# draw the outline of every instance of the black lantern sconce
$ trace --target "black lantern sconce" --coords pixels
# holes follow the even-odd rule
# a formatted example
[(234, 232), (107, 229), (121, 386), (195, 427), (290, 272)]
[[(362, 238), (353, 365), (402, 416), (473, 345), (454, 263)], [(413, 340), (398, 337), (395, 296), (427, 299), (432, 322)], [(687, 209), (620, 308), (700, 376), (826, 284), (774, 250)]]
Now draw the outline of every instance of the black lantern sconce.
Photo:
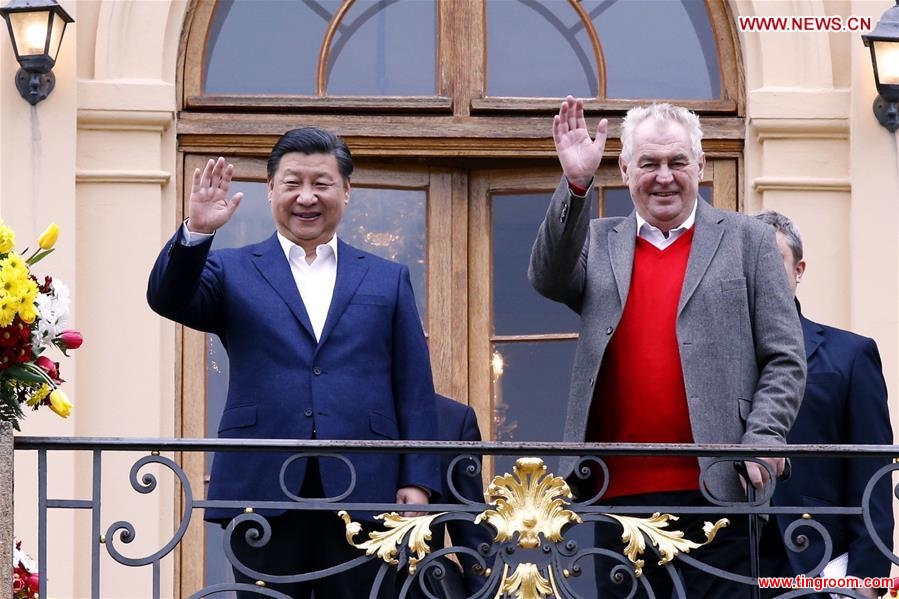
[(12, 0), (8, 5), (0, 9), (0, 14), (6, 20), (13, 45), (16, 59), (21, 67), (16, 74), (16, 86), (23, 98), (34, 105), (48, 97), (55, 85), (55, 77), (52, 71), (61, 45), (66, 25), (75, 21), (55, 0)]
[(871, 32), (861, 36), (865, 46), (869, 47), (877, 91), (879, 95), (875, 98), (873, 110), (878, 122), (892, 133), (899, 129), (899, 113), (896, 106), (899, 101), (899, 0), (896, 0), (896, 5), (884, 12), (880, 20)]

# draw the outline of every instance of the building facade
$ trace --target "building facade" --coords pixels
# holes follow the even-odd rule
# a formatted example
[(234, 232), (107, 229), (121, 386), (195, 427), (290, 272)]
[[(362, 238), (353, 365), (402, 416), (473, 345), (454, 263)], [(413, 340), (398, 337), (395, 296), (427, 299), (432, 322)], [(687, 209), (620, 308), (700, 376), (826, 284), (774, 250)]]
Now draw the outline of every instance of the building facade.
[[(895, 393), (899, 379), (899, 138), (879, 126), (870, 109), (876, 94), (868, 49), (861, 44), (861, 30), (746, 31), (745, 17), (858, 17), (876, 23), (890, 0), (746, 0), (624, 1), (616, 3), (549, 1), (541, 12), (511, 0), (315, 3), (317, 13), (288, 12), (286, 3), (159, 0), (62, 0), (76, 22), (68, 27), (55, 69), (56, 90), (34, 108), (20, 97), (13, 80), (18, 66), (8, 41), (0, 44), (0, 215), (26, 244), (53, 220), (63, 229), (57, 251), (40, 265), (71, 285), (74, 323), (85, 335), (85, 346), (62, 366), (75, 411), (67, 421), (41, 411), (26, 418), (22, 434), (44, 436), (134, 437), (213, 437), (225, 361), (214, 339), (177, 327), (152, 313), (145, 302), (146, 278), (157, 253), (183, 217), (192, 170), (211, 156), (223, 155), (237, 164), (239, 184), (247, 193), (240, 223), (222, 235), (222, 244), (256, 241), (271, 231), (263, 191), (265, 155), (283, 130), (311, 123), (329, 128), (346, 138), (358, 163), (345, 237), (411, 265), (439, 391), (475, 406), (485, 437), (494, 440), (552, 440), (552, 431), (540, 427), (563, 406), (575, 328), (569, 315), (549, 309), (526, 289), (526, 258), (547, 199), (560, 174), (552, 149), (551, 118), (566, 93), (588, 98), (589, 121), (609, 115), (613, 133), (598, 181), (603, 193), (598, 213), (629, 211), (614, 159), (620, 118), (632, 104), (661, 98), (687, 104), (703, 116), (709, 165), (702, 187), (709, 202), (748, 213), (770, 208), (788, 214), (803, 231), (809, 268), (798, 293), (806, 315), (875, 338), (880, 346), (888, 386)], [(104, 464), (104, 499), (111, 517), (141, 524), (132, 548), (137, 555), (165, 544), (178, 516), (178, 495), (171, 479), (149, 496), (137, 496), (126, 478), (132, 458)], [(88, 516), (51, 515), (51, 595), (89, 597)], [(165, 568), (166, 595), (201, 587), (203, 539), (199, 527)], [(33, 456), (19, 455), (16, 464), (16, 537), (26, 539), (35, 529)], [(85, 493), (91, 456), (78, 454), (51, 462), (50, 495)], [(150, 575), (110, 564), (103, 577), (102, 597), (139, 597)], [(552, 369), (538, 384), (526, 376), (534, 360)], [(667, 25), (675, 34), (661, 42), (644, 32)], [(184, 464), (202, 487), (204, 463)]]

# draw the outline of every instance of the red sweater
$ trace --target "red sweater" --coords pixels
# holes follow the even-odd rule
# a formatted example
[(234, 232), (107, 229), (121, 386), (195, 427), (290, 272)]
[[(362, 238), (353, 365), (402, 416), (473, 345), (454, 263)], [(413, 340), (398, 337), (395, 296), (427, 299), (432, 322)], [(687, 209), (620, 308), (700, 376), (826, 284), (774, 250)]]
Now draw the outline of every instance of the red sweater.
[[(660, 250), (642, 238), (637, 238), (630, 289), (620, 323), (604, 354), (588, 423), (587, 440), (591, 442), (654, 443), (693, 443), (676, 330), (677, 310), (693, 236), (692, 228), (664, 250)], [(610, 474), (606, 498), (643, 493), (698, 489), (699, 471), (697, 458), (689, 457), (612, 456), (606, 459)], [(597, 489), (604, 482), (599, 479)]]

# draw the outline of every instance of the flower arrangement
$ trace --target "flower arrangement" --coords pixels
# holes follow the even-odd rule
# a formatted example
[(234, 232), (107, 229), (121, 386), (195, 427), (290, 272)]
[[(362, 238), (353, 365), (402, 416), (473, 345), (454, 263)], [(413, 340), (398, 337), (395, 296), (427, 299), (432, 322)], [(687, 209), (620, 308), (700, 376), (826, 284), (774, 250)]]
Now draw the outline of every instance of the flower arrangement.
[(17, 541), (13, 553), (13, 592), (12, 599), (38, 599), (40, 590), (39, 583), (39, 576), (37, 564), (30, 556), (21, 549), (21, 541)]
[(79, 332), (65, 327), (70, 305), (69, 289), (63, 283), (47, 275), (40, 282), (30, 270), (36, 263), (52, 252), (59, 234), (59, 227), (53, 222), (39, 237), (37, 249), (27, 258), (15, 251), (15, 236), (13, 230), (0, 221), (0, 421), (8, 421), (19, 431), (19, 420), (24, 417), (23, 405), (35, 411), (44, 404), (63, 418), (69, 417), (73, 406), (60, 388), (59, 363), (42, 354), (49, 346), (55, 346), (64, 354), (81, 346), (83, 339)]

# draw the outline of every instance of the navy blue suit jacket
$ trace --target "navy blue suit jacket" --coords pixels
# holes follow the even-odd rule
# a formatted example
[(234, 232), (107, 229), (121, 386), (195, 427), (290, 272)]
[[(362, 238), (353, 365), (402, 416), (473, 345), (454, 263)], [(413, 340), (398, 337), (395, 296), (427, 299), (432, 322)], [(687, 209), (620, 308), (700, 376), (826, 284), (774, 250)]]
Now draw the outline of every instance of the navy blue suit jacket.
[[(362, 251), (338, 240), (337, 276), (329, 313), (318, 343), (277, 235), (257, 244), (210, 252), (211, 240), (191, 247), (182, 244), (180, 229), (161, 251), (148, 282), (148, 302), (154, 311), (185, 326), (218, 335), (230, 358), (229, 391), (217, 434), (224, 438), (349, 439), (370, 440), (435, 439), (437, 423), (429, 355), (406, 267)], [(398, 488), (411, 485), (439, 490), (438, 455), (348, 454), (355, 469), (356, 485), (346, 501), (393, 502)], [(219, 452), (214, 459), (207, 497), (217, 500), (286, 500), (278, 475), (288, 453)], [(321, 459), (322, 488), (328, 497), (344, 493), (351, 482), (348, 467), (332, 459)], [(296, 461), (284, 472), (286, 491), (297, 494), (303, 482), (305, 460)], [(205, 517), (210, 520), (230, 519), (237, 511), (209, 509)]]
[[(438, 439), (442, 441), (481, 441), (481, 435), (474, 410), (471, 407), (438, 394), (436, 402), (438, 415)], [(483, 487), (480, 474), (469, 476), (464, 471), (470, 466), (475, 466), (470, 459), (460, 460), (451, 471), (452, 461), (458, 456), (445, 454), (441, 458), (441, 494), (440, 501), (447, 503), (460, 503), (459, 499), (452, 491), (448, 483), (449, 476), (458, 495), (468, 500), (480, 503), (484, 502)], [(481, 543), (491, 544), (493, 539), (485, 526), (462, 521), (450, 521), (446, 524), (452, 545), (477, 549)], [(463, 575), (468, 592), (472, 595), (485, 584), (486, 578), (473, 572), (473, 567), (478, 562), (464, 554), (458, 554), (464, 570)], [(432, 550), (437, 550), (444, 547), (444, 526), (432, 527)], [(411, 597), (419, 597), (414, 592)]]
[[(808, 367), (806, 390), (797, 418), (788, 436), (790, 444), (891, 444), (893, 439), (888, 410), (886, 385), (882, 373), (880, 356), (874, 340), (846, 331), (818, 324), (801, 316)], [(792, 458), (792, 477), (777, 484), (772, 503), (784, 506), (860, 506), (866, 484), (876, 470), (889, 463), (889, 459), (849, 459), (833, 458)], [(834, 544), (832, 558), (849, 552), (848, 575), (863, 577), (889, 576), (891, 562), (871, 542), (861, 517), (814, 516), (830, 532)], [(893, 518), (890, 477), (886, 477), (884, 484), (876, 486), (870, 502), (871, 515), (877, 533), (888, 547), (892, 547)], [(820, 561), (824, 548), (816, 534), (807, 530), (802, 531), (810, 538), (811, 546), (803, 552), (787, 552), (793, 574), (806, 573)], [(779, 515), (776, 520), (782, 537), (786, 527), (796, 519), (796, 515)]]

